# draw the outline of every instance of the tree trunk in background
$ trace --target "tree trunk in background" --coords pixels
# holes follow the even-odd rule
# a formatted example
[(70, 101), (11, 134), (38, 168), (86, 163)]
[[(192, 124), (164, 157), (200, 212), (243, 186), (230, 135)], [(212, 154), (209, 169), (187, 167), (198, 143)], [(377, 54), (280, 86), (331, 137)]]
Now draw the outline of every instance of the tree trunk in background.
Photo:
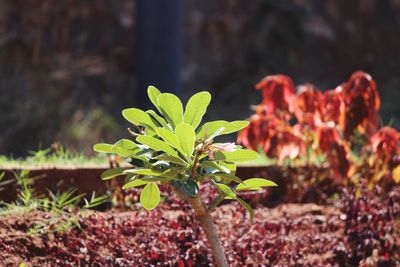
[(182, 9), (182, 4), (181, 0), (137, 0), (137, 63), (138, 85), (138, 99), (143, 108), (149, 107), (149, 103), (147, 100), (146, 90), (149, 85), (153, 85), (157, 87), (162, 91), (172, 92), (180, 96), (180, 74), (182, 43), (182, 29), (181, 25)]

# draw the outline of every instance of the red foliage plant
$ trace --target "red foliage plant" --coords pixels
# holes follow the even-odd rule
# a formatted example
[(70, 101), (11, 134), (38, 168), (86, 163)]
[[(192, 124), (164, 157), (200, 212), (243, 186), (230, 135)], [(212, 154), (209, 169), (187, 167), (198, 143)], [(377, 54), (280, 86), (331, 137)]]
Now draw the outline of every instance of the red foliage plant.
[(249, 118), (250, 125), (239, 133), (237, 141), (250, 149), (263, 149), (267, 156), (281, 160), (287, 159), (308, 158), (310, 149), (314, 154), (324, 156), (332, 172), (332, 177), (336, 182), (341, 183), (358, 169), (352, 152), (357, 146), (361, 137), (363, 141), (360, 156), (369, 155), (374, 168), (383, 168), (392, 171), (399, 165), (399, 134), (395, 129), (387, 127), (380, 128), (378, 117), (378, 112), (380, 105), (380, 98), (375, 82), (368, 73), (357, 71), (351, 75), (348, 81), (333, 89), (323, 92), (310, 84), (298, 86), (296, 90), (290, 77), (283, 75), (273, 75), (265, 77), (256, 85), (256, 89), (262, 90), (262, 103), (256, 106), (256, 113)]

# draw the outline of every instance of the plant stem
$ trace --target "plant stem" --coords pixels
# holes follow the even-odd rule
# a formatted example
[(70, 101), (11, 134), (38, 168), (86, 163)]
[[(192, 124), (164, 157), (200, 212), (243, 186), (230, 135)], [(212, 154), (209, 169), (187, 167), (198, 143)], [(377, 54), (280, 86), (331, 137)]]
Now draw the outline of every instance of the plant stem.
[(200, 153), (201, 152), (197, 152), (195, 157), (192, 169), (192, 176), (195, 180), (196, 175), (196, 171), (199, 157)]
[(203, 228), (210, 245), (212, 254), (216, 263), (218, 267), (228, 267), (228, 263), (225, 254), (224, 250), (218, 237), (214, 223), (212, 219), (211, 214), (204, 206), (199, 196), (194, 197), (187, 197), (186, 199), (192, 207), (195, 212), (196, 216)]

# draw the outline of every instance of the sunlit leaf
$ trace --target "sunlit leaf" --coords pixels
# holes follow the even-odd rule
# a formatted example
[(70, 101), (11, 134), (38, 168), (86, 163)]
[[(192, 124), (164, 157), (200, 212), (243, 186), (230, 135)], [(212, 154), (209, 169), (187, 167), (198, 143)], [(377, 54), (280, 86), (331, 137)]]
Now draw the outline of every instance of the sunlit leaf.
[[(225, 128), (224, 129), (229, 126), (229, 122), (221, 120), (216, 121), (208, 122), (204, 124), (198, 129), (196, 137), (197, 137), (197, 139), (207, 138), (221, 128)], [(222, 135), (222, 131), (220, 134)]]
[(147, 92), (150, 100), (157, 109), (160, 110), (158, 102), (158, 97), (161, 93), (157, 88), (153, 86), (149, 86)]
[(184, 150), (182, 149), (180, 141), (179, 141), (177, 136), (172, 132), (164, 128), (160, 128), (160, 127), (156, 129), (157, 134), (169, 145), (176, 149), (184, 155)]
[(169, 127), (167, 123), (164, 118), (163, 118), (156, 113), (155, 111), (151, 110), (147, 110), (146, 113), (150, 115), (155, 120), (163, 127), (167, 129), (169, 129)]
[(93, 146), (93, 150), (97, 152), (104, 153), (114, 153), (113, 146), (113, 144), (99, 143), (100, 144), (96, 144)]
[(118, 168), (114, 168), (104, 171), (101, 175), (101, 179), (103, 180), (107, 180), (113, 178), (117, 176), (125, 175), (127, 174), (123, 172), (129, 168), (125, 168), (119, 167)]
[(136, 141), (142, 144), (147, 146), (156, 151), (163, 151), (173, 156), (178, 156), (176, 151), (166, 143), (165, 142), (160, 140), (153, 137), (140, 135), (136, 139)]
[(151, 176), (161, 176), (162, 174), (162, 172), (157, 172), (150, 169), (127, 169), (129, 170), (125, 170), (125, 174), (130, 173), (142, 175)]
[(211, 140), (215, 138), (215, 137), (220, 135), (225, 129), (225, 127), (222, 127), (218, 129), (213, 133), (209, 136), (206, 138), (209, 140)]
[(168, 122), (175, 128), (175, 127), (183, 122), (183, 107), (181, 102), (177, 96), (173, 94), (167, 93), (163, 93), (158, 96), (158, 103), (161, 110), (161, 112)]
[(129, 182), (125, 184), (122, 188), (124, 190), (131, 188), (132, 188), (148, 184), (150, 182), (139, 179), (136, 179), (134, 180)]
[(138, 151), (139, 152), (141, 150), (135, 143), (130, 140), (126, 139), (122, 139), (120, 140), (114, 144), (108, 144), (102, 143), (94, 145), (93, 150), (97, 152), (106, 153), (114, 153), (119, 155), (123, 157), (134, 157)]
[(127, 108), (129, 109), (124, 109), (122, 112), (123, 117), (128, 121), (135, 125), (141, 125), (146, 127), (150, 127), (151, 130), (154, 130), (157, 126), (150, 117), (151, 116), (142, 110), (135, 108)]
[(216, 151), (214, 154), (214, 159), (218, 161), (218, 160), (222, 160), (232, 162), (243, 162), (248, 161), (255, 160), (259, 158), (259, 154), (256, 152), (252, 150), (241, 149), (236, 151), (231, 152), (223, 151)]
[(176, 179), (178, 175), (178, 169), (176, 168), (171, 168), (166, 170), (162, 173), (162, 177), (170, 179)]
[[(236, 132), (248, 126), (249, 122), (247, 121), (235, 121), (231, 122), (220, 120), (217, 121), (207, 122), (200, 127), (197, 133), (197, 139), (207, 138), (213, 134), (214, 137), (232, 133)], [(220, 128), (224, 128), (225, 129), (217, 134), (214, 133), (220, 129)]]
[(249, 122), (244, 120), (239, 120), (241, 121), (234, 121), (230, 122), (228, 127), (225, 127), (225, 130), (221, 133), (225, 134), (228, 134), (236, 132), (241, 130), (249, 125)]
[(230, 171), (230, 174), (235, 174), (237, 168), (236, 164), (231, 162), (220, 161), (217, 163), (221, 166), (222, 166)]
[(123, 157), (133, 157), (137, 155), (135, 154), (142, 150), (138, 147), (139, 146), (132, 141), (128, 139), (121, 139), (114, 144), (114, 148), (115, 152), (116, 153)]
[(193, 128), (190, 124), (183, 123), (179, 125), (175, 128), (176, 136), (178, 139), (180, 143), (180, 147), (181, 147), (187, 160), (190, 161), (192, 155), (194, 150), (195, 137), (195, 133)]
[(162, 160), (173, 163), (183, 166), (187, 166), (189, 164), (179, 157), (172, 156), (170, 155), (163, 154), (155, 157), (153, 158), (157, 159)]
[(277, 186), (277, 184), (272, 181), (266, 179), (260, 178), (251, 178), (244, 181), (236, 187), (236, 191), (247, 190), (251, 190), (260, 188), (265, 187)]
[(236, 195), (229, 186), (226, 185), (221, 183), (215, 183), (215, 184), (222, 193), (232, 199), (235, 199), (236, 197)]
[(208, 106), (211, 100), (211, 96), (210, 93), (203, 91), (205, 92), (200, 92), (192, 96), (189, 100), (186, 106), (184, 116), (184, 122), (190, 124), (195, 130), (201, 121), (203, 116), (206, 112)]
[(243, 183), (242, 179), (241, 179), (238, 177), (232, 174), (220, 173), (215, 173), (214, 176), (221, 178), (227, 181), (227, 182), (231, 182), (232, 181), (238, 183)]
[(199, 165), (204, 168), (205, 167), (207, 167), (215, 169), (228, 174), (230, 173), (230, 170), (227, 168), (218, 164), (217, 162), (209, 161), (204, 161)]
[(114, 144), (114, 147), (118, 147), (121, 148), (125, 150), (134, 151), (132, 150), (137, 150), (139, 149), (137, 145), (132, 141), (128, 139), (122, 139), (118, 141)]
[(140, 196), (140, 202), (143, 207), (148, 210), (151, 210), (157, 207), (160, 201), (160, 192), (158, 186), (154, 183), (148, 183), (144, 188), (141, 193)]

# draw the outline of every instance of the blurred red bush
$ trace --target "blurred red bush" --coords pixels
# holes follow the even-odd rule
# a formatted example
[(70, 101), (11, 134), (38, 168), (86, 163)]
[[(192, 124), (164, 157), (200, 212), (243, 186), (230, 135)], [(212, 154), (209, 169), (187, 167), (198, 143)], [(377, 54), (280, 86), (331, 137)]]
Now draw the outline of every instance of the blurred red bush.
[[(342, 183), (349, 177), (365, 168), (365, 162), (369, 162), (368, 169), (375, 169), (375, 174), (362, 172), (370, 181), (375, 182), (381, 181), (383, 176), (389, 176), (390, 182), (400, 182), (394, 171), (399, 164), (399, 134), (395, 129), (388, 127), (380, 128), (378, 113), (380, 105), (380, 97), (374, 81), (369, 74), (359, 71), (351, 75), (348, 81), (333, 89), (323, 92), (310, 84), (298, 86), (296, 91), (292, 81), (288, 76), (280, 75), (267, 76), (256, 85), (256, 89), (262, 90), (262, 103), (256, 106), (256, 113), (249, 118), (250, 125), (239, 133), (237, 141), (250, 149), (262, 149), (268, 157), (275, 158), (279, 160), (305, 158), (310, 163), (311, 154), (324, 157), (331, 170), (331, 176), (337, 183)], [(377, 177), (376, 173), (380, 173)]]

